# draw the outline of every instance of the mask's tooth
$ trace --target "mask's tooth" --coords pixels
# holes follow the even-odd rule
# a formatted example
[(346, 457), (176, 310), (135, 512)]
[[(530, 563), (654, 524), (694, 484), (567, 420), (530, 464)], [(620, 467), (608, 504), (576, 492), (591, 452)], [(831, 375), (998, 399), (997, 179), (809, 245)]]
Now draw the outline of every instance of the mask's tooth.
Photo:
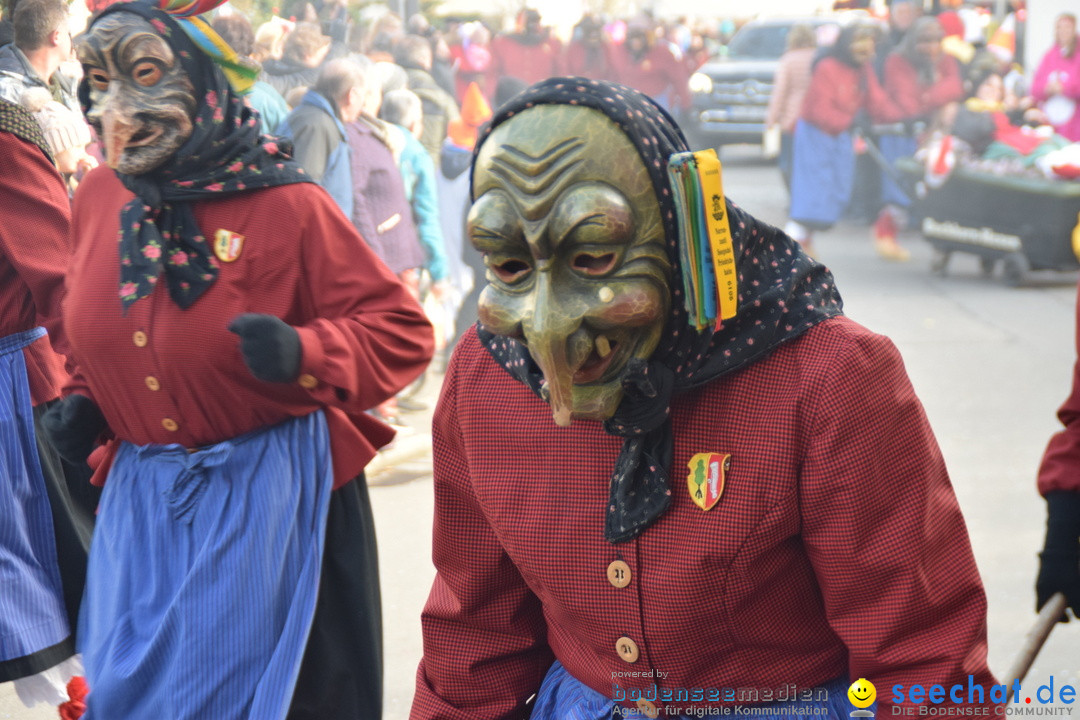
[(608, 340), (605, 335), (598, 335), (595, 340), (595, 347), (598, 354), (601, 358), (605, 358), (610, 354), (611, 350), (610, 342)]

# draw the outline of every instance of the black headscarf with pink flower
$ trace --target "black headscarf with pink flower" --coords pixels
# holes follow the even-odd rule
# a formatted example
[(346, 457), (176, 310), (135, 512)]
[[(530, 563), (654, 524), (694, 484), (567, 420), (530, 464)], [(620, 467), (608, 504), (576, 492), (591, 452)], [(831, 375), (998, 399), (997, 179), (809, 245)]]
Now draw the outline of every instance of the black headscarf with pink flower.
[[(202, 52), (170, 15), (141, 0), (110, 5), (95, 21), (113, 12), (130, 12), (146, 18), (176, 53), (199, 98), (192, 134), (171, 159), (149, 173), (136, 176), (116, 173), (123, 184), (137, 196), (121, 210), (121, 232), (119, 240), (120, 280), (119, 294), (124, 309), (152, 292), (163, 270), (171, 299), (184, 310), (192, 305), (216, 280), (219, 270), (218, 262), (192, 211), (192, 202), (266, 187), (313, 181), (273, 138), (260, 136), (257, 112), (232, 89), (218, 65)], [(78, 91), (85, 113), (90, 107), (88, 81), (84, 79)]]

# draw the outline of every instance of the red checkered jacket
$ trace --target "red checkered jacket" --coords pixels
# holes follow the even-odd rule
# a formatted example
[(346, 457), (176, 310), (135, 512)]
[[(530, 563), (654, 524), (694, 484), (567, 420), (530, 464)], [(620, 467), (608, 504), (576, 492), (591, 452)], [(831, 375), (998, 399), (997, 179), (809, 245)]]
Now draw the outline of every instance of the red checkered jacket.
[[(986, 603), (964, 524), (933, 434), (892, 343), (841, 316), (822, 323), (760, 362), (676, 399), (673, 408), (675, 442), (670, 509), (633, 541), (613, 546), (602, 537), (610, 473), (621, 442), (592, 421), (575, 421), (569, 429), (555, 426), (548, 407), (495, 363), (470, 331), (451, 362), (434, 422), (436, 503), (433, 554), (438, 573), (423, 615), (424, 656), (419, 668), (412, 720), (489, 720), (524, 717), (524, 706), (556, 657), (582, 682), (611, 698), (615, 681), (624, 689), (768, 688), (810, 688), (842, 676), (867, 678), (878, 686), (878, 717), (888, 717), (892, 684), (977, 683), (994, 684), (986, 663)], [(722, 496), (708, 512), (692, 503), (690, 459), (702, 452), (731, 454)], [(621, 588), (609, 581), (609, 565), (625, 562)]]

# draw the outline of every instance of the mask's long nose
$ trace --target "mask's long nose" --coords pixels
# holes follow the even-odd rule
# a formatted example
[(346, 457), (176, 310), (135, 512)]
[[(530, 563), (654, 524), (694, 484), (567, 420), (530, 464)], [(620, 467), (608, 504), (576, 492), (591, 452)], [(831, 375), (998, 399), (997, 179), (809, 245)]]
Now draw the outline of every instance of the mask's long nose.
[(138, 127), (128, 122), (114, 109), (110, 109), (103, 112), (101, 117), (102, 131), (107, 164), (115, 170), (124, 151)]
[(572, 396), (574, 375), (588, 353), (588, 341), (579, 330), (582, 322), (581, 314), (572, 312), (568, 306), (573, 304), (561, 301), (551, 286), (551, 273), (542, 268), (538, 274), (533, 315), (523, 321), (522, 328), (531, 354), (543, 373), (546, 382), (547, 400), (551, 406), (555, 423), (560, 426), (569, 426), (572, 420), (573, 402)]

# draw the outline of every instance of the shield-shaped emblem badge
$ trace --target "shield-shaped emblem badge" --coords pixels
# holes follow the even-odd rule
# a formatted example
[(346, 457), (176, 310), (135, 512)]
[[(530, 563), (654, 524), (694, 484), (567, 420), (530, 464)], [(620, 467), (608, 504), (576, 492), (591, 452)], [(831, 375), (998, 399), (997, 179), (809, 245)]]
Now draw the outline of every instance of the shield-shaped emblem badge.
[(698, 453), (693, 456), (688, 464), (690, 472), (687, 478), (690, 495), (694, 503), (704, 511), (710, 510), (717, 502), (723, 493), (726, 473), (731, 464), (731, 454), (725, 453)]
[(223, 262), (233, 262), (238, 258), (242, 250), (244, 240), (244, 236), (228, 230), (220, 229), (215, 232), (214, 252), (218, 259)]

